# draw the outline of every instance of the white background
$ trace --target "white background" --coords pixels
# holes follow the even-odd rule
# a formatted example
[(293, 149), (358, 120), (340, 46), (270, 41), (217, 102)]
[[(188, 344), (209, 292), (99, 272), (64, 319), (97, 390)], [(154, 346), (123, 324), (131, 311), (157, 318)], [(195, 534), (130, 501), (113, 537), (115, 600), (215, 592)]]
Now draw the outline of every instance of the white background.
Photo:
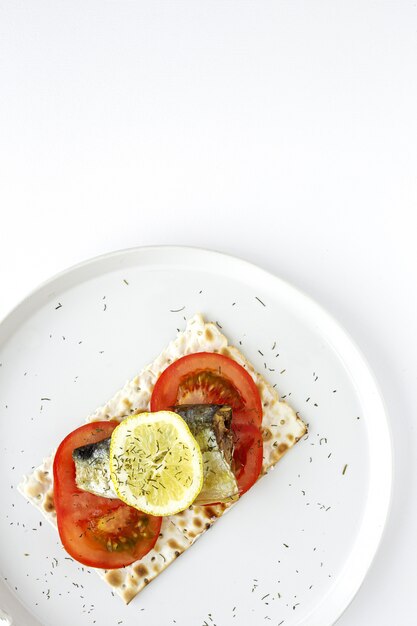
[(392, 512), (383, 543), (364, 585), (338, 626), (411, 626), (416, 623), (417, 602), (416, 399), (417, 133), (417, 2), (409, 1), (193, 1), (140, 2), (0, 0), (0, 317), (37, 284), (62, 268), (98, 254), (130, 246), (171, 243), (207, 247), (239, 255), (276, 273), (312, 295), (342, 322), (361, 346), (379, 379), (391, 415), (396, 455), (396, 476)]

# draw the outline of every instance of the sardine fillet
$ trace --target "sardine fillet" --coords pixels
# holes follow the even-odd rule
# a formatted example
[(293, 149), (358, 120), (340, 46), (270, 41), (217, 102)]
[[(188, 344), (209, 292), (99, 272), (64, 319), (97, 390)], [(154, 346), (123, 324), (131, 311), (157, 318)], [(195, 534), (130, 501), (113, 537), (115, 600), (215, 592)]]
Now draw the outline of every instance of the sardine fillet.
[[(141, 410), (147, 410), (154, 385), (161, 373), (175, 360), (187, 354), (199, 352), (218, 352), (235, 360), (247, 370), (257, 385), (263, 406), (263, 460), (262, 477), (306, 432), (306, 426), (287, 403), (280, 400), (277, 392), (254, 368), (237, 348), (228, 345), (228, 340), (215, 324), (205, 322), (201, 315), (197, 314), (188, 321), (185, 331), (179, 333), (161, 354), (137, 376), (126, 384), (109, 402), (95, 411), (86, 421), (121, 420), (131, 414)], [(220, 517), (238, 502), (209, 506), (192, 506), (181, 513), (163, 519), (160, 536), (154, 548), (143, 558), (127, 567), (116, 570), (94, 569), (126, 603), (130, 602), (143, 588), (188, 548)], [(52, 472), (53, 454), (19, 484), (19, 491), (42, 512), (51, 524), (56, 527), (56, 516), (53, 499), (53, 477)]]

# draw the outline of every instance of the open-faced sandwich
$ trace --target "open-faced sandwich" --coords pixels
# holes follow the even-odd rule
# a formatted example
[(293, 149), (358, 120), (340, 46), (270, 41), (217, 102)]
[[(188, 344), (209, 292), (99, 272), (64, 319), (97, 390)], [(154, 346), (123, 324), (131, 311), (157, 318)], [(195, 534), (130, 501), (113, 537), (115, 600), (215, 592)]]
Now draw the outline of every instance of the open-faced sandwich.
[(62, 441), (55, 453), (22, 482), (19, 489), (58, 529), (63, 546), (74, 559), (95, 569), (127, 602), (171, 563), (225, 512), (305, 434), (306, 426), (293, 410), (252, 366), (238, 349), (231, 346), (215, 324), (207, 323), (197, 314), (159, 356), (109, 401)]

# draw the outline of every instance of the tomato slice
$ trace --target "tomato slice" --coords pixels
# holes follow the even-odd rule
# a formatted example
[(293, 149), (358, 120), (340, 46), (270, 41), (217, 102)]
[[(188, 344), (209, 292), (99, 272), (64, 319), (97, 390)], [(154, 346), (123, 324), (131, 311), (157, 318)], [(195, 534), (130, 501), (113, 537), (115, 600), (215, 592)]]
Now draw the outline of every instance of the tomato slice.
[(87, 566), (111, 569), (126, 566), (146, 555), (155, 544), (159, 535), (162, 518), (148, 515), (115, 499), (104, 498), (81, 490), (77, 487), (75, 480), (75, 465), (72, 458), (72, 451), (77, 447), (99, 441), (110, 436), (118, 422), (97, 422), (86, 424), (69, 434), (59, 446), (55, 456), (53, 469), (54, 475), (54, 498), (59, 534), (64, 547), (73, 558)]
[(177, 404), (227, 404), (233, 408), (233, 423), (250, 423), (259, 427), (262, 422), (262, 405), (258, 390), (255, 383), (247, 371), (235, 361), (226, 356), (215, 353), (202, 352), (185, 356), (172, 363), (161, 375), (155, 385), (151, 400), (151, 411), (162, 410)]
[(235, 443), (234, 454), (234, 469), (239, 488), (241, 494), (246, 492), (254, 483), (258, 477), (261, 471), (263, 458), (263, 443), (262, 434), (259, 428), (250, 424), (237, 424), (234, 428)]
[(151, 411), (163, 410), (178, 404), (227, 404), (233, 408), (232, 426), (235, 442), (234, 455), (235, 473), (241, 495), (247, 491), (258, 478), (262, 465), (262, 439), (260, 428), (262, 421), (262, 405), (259, 392), (253, 380), (246, 370), (235, 361), (226, 356), (215, 353), (202, 352), (185, 356), (172, 363), (161, 375), (155, 384), (150, 403)]

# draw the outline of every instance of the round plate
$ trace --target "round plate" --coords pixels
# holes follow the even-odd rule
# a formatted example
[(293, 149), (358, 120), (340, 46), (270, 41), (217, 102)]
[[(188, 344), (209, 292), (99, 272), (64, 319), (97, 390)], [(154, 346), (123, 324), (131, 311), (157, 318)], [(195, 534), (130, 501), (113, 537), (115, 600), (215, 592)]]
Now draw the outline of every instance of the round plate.
[[(389, 508), (392, 472), (391, 442), (383, 401), (366, 362), (346, 332), (315, 302), (282, 280), (242, 260), (210, 251), (178, 247), (153, 247), (117, 252), (83, 263), (48, 281), (21, 303), (0, 325), (0, 378), (1, 382), (0, 461), (2, 515), (0, 519), (0, 605), (18, 625), (73, 626), (112, 624), (157, 626), (236, 625), (332, 626), (361, 585), (379, 543)], [(23, 474), (31, 471), (60, 441), (165, 347), (196, 311), (219, 324), (231, 343), (236, 344), (309, 425), (309, 435), (297, 444), (268, 476), (255, 485), (239, 504), (126, 607), (93, 572), (67, 558), (55, 530), (40, 519), (39, 513), (15, 490)]]

